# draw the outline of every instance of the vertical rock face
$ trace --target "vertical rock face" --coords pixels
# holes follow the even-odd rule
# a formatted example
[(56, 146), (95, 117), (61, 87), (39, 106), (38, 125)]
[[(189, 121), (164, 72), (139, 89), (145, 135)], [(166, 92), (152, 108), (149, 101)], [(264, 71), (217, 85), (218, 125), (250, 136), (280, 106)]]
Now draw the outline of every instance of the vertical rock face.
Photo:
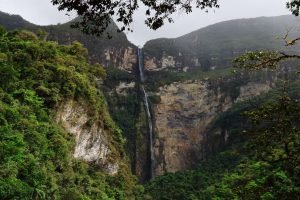
[(253, 83), (249, 83), (245, 85), (240, 87), (240, 94), (235, 101), (240, 101), (244, 100), (249, 99), (255, 96), (259, 96), (259, 95), (264, 93), (269, 90), (270, 90), (270, 84)]
[(145, 69), (149, 71), (157, 71), (166, 70), (175, 71), (182, 72), (180, 71), (186, 72), (191, 68), (197, 68), (201, 67), (201, 63), (197, 57), (188, 55), (189, 56), (183, 56), (179, 51), (178, 55), (169, 55), (163, 51), (163, 55), (160, 57), (156, 57), (146, 53), (145, 64)]
[(121, 67), (125, 70), (131, 72), (135, 69), (132, 68), (135, 66), (136, 63), (136, 59), (137, 61), (135, 50), (131, 47), (129, 47), (125, 49), (123, 56), (122, 63)]
[(155, 62), (157, 62), (155, 58), (148, 58), (145, 60), (145, 64), (144, 65), (146, 70), (151, 71), (157, 71), (158, 67), (157, 68), (157, 63)]
[(176, 67), (175, 62), (175, 58), (172, 56), (163, 55), (161, 62), (161, 67), (164, 68), (169, 68), (174, 67), (172, 68)]
[(91, 122), (91, 117), (88, 113), (88, 110), (77, 102), (72, 100), (70, 100), (61, 104), (57, 110), (58, 110), (56, 117), (56, 122), (61, 125), (64, 129), (74, 135), (75, 139), (75, 148), (73, 154), (75, 158), (82, 159), (87, 162), (95, 163), (103, 167), (106, 171), (108, 173), (112, 175), (117, 173), (119, 168), (118, 164), (110, 160), (111, 151), (109, 142), (107, 138), (107, 134), (100, 122), (95, 121)]
[(207, 82), (195, 81), (189, 81), (185, 82), (179, 82), (170, 84), (160, 88), (158, 94), (162, 101), (154, 107), (156, 130), (154, 145), (155, 158), (156, 159), (154, 173), (157, 176), (169, 172), (174, 172), (195, 166), (206, 155), (203, 155), (204, 139), (208, 126), (216, 116), (230, 108), (234, 101), (240, 101), (265, 93), (271, 89), (267, 84), (250, 83), (240, 87), (240, 95), (235, 99), (222, 92), (219, 87), (213, 90), (209, 86)]
[(102, 64), (107, 67), (116, 66), (120, 69), (131, 73), (134, 71), (134, 68), (136, 64), (136, 54), (135, 50), (131, 47), (130, 46), (126, 48), (116, 48), (112, 47), (104, 50), (104, 55), (102, 59), (101, 59), (103, 63)]
[[(177, 71), (202, 69), (203, 70), (223, 68), (232, 66), (232, 60), (236, 57), (247, 51), (252, 51), (262, 49), (266, 49), (279, 51), (283, 50), (284, 45), (281, 40), (276, 39), (278, 36), (285, 35), (286, 31), (284, 27), (293, 27), (298, 25), (297, 18), (290, 16), (280, 16), (278, 17), (264, 17), (249, 19), (240, 19), (227, 21), (208, 26), (179, 37), (177, 38), (160, 38), (149, 41), (144, 45), (144, 51), (150, 59), (156, 58), (155, 65), (152, 65), (151, 70), (160, 70), (166, 68), (173, 70), (173, 66)], [(289, 34), (290, 38), (297, 37), (292, 35), (297, 35), (296, 30), (292, 30)], [(173, 61), (174, 65), (167, 65)], [(294, 47), (296, 51), (298, 51), (298, 47)]]
[(89, 53), (88, 56), (91, 63), (99, 63), (107, 67), (114, 67), (122, 69), (131, 72), (132, 68), (136, 62), (135, 55), (135, 45), (131, 44), (124, 33), (117, 33), (118, 28), (116, 24), (112, 24), (108, 27), (108, 31), (113, 34), (111, 39), (107, 38), (106, 33), (99, 37), (97, 37), (90, 35), (84, 35), (78, 30), (70, 28), (70, 23), (60, 25), (52, 26), (46, 26), (42, 28), (48, 33), (47, 40), (59, 42), (57, 43), (62, 44), (70, 44), (74, 41), (78, 41), (83, 44), (85, 48), (87, 48)]

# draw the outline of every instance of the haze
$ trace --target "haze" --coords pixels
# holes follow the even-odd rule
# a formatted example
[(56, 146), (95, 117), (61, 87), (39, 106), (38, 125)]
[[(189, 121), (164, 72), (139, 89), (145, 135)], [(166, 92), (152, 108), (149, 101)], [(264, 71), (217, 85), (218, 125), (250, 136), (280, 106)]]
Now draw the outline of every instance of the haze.
[[(135, 16), (133, 27), (134, 31), (133, 33), (126, 33), (130, 41), (137, 45), (141, 46), (147, 41), (156, 38), (166, 37), (171, 38), (180, 36), (211, 24), (232, 19), (243, 18), (249, 18), (263, 16), (275, 16), (289, 14), (289, 11), (285, 8), (286, 0), (220, 0), (220, 8), (218, 9), (211, 10), (207, 13), (200, 10), (195, 10), (190, 14), (188, 15), (184, 13), (177, 13), (174, 16), (175, 23), (167, 24), (157, 31), (152, 31), (144, 25), (143, 9), (142, 7)], [(68, 21), (75, 17), (75, 15), (71, 13), (68, 17), (65, 12), (60, 12), (51, 4), (50, 0), (0, 0), (0, 10), (8, 13), (21, 15), (25, 19), (35, 24), (44, 25), (63, 23)]]

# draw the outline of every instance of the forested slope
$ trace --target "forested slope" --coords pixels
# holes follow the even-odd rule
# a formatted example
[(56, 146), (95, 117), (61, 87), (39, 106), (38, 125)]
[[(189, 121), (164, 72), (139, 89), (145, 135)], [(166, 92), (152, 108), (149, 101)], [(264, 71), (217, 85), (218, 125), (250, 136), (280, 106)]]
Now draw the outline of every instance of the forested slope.
[[(177, 38), (161, 38), (148, 41), (144, 46), (144, 50), (149, 59), (153, 58), (157, 68), (163, 68), (165, 67), (176, 70), (181, 70), (186, 67), (192, 70), (199, 69), (206, 70), (210, 69), (231, 67), (232, 63), (232, 59), (246, 51), (251, 51), (261, 49), (282, 50), (295, 51), (300, 50), (298, 46), (287, 48), (284, 45), (284, 36), (288, 33), (287, 39), (291, 39), (297, 36), (297, 32), (299, 25), (298, 18), (290, 15), (284, 15), (286, 16), (268, 17), (260, 17), (256, 18), (231, 20), (217, 23), (192, 32)], [(173, 63), (172, 65), (167, 63)]]
[(299, 153), (300, 144), (299, 137), (300, 133), (299, 120), (299, 93), (300, 83), (297, 81), (281, 88), (251, 100), (242, 102), (236, 104), (226, 112), (217, 117), (211, 125), (211, 128), (220, 126), (220, 121), (231, 133), (230, 137), (235, 138), (226, 150), (213, 157), (200, 163), (196, 169), (181, 171), (174, 173), (169, 173), (158, 177), (146, 184), (145, 188), (147, 193), (151, 195), (154, 199), (175, 199), (179, 200), (190, 199), (261, 199), (265, 200), (276, 199), (290, 200), (299, 198), (300, 193), (299, 166)]
[[(68, 46), (61, 46), (54, 42), (45, 42), (29, 31), (17, 31), (7, 32), (1, 27), (0, 36), (0, 163), (0, 199), (128, 199), (133, 198), (133, 191), (135, 184), (135, 179), (131, 174), (123, 150), (123, 139), (119, 129), (110, 117), (105, 99), (101, 91), (97, 87), (96, 78), (101, 79), (105, 78), (105, 70), (99, 65), (92, 66), (87, 63), (87, 51), (80, 43), (75, 42)], [(58, 106), (70, 100), (74, 101), (88, 110), (89, 122), (84, 125), (89, 126), (95, 122), (103, 129), (111, 152), (110, 157), (110, 162), (118, 163), (118, 173), (112, 176), (105, 172), (102, 165), (97, 162), (87, 162), (79, 158), (74, 158), (75, 136), (55, 121)]]
[(124, 54), (127, 48), (135, 48), (135, 46), (128, 41), (126, 36), (122, 31), (121, 33), (117, 32), (118, 26), (114, 23), (110, 24), (106, 32), (102, 36), (98, 37), (84, 34), (80, 31), (76, 29), (70, 27), (74, 20), (80, 20), (80, 18), (76, 18), (69, 22), (62, 24), (43, 26), (36, 25), (24, 20), (21, 16), (17, 15), (11, 15), (0, 11), (0, 25), (4, 26), (7, 30), (20, 29), (27, 29), (39, 34), (43, 35), (45, 40), (55, 41), (61, 44), (68, 45), (75, 41), (79, 41), (87, 48), (89, 52), (88, 56), (90, 61), (94, 63), (96, 62), (100, 63), (105, 66), (115, 67), (119, 67), (119, 65), (123, 65)]

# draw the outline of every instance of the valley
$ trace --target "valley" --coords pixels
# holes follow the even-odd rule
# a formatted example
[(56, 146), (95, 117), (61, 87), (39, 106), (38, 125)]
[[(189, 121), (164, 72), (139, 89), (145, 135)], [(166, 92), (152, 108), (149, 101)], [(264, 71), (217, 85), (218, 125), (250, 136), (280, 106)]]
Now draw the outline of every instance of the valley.
[[(246, 52), (264, 49), (294, 53), (300, 52), (299, 46), (286, 47), (280, 36), (284, 35), (287, 27), (299, 26), (298, 19), (292, 16), (264, 17), (226, 21), (203, 28), (178, 38), (164, 38), (148, 41), (142, 49), (129, 42), (124, 33), (116, 33), (117, 28), (116, 24), (110, 25), (108, 32), (114, 33), (112, 38), (89, 36), (69, 27), (71, 22), (65, 24), (46, 26), (38, 26), (26, 21), (20, 17), (0, 12), (0, 23), (8, 32), (2, 35), (0, 61), (5, 66), (10, 65), (17, 69), (19, 86), (2, 88), (0, 98), (3, 111), (13, 104), (13, 99), (21, 102), (17, 112), (21, 112), (21, 106), (26, 104), (26, 100), (19, 100), (27, 93), (16, 95), (18, 91), (17, 87), (23, 87), (24, 91), (33, 90), (30, 98), (37, 99), (42, 98), (41, 107), (37, 108), (30, 104), (28, 109), (34, 110), (34, 120), (44, 120), (40, 110), (47, 113), (46, 122), (53, 126), (57, 126), (64, 135), (64, 142), (70, 139), (68, 165), (49, 169), (57, 178), (62, 180), (65, 166), (74, 177), (67, 181), (73, 189), (85, 181), (79, 177), (81, 172), (85, 174), (92, 192), (81, 190), (79, 195), (102, 199), (152, 199), (217, 199), (217, 193), (225, 199), (232, 199), (237, 192), (221, 192), (217, 181), (222, 181), (227, 186), (229, 173), (238, 173), (243, 162), (251, 168), (243, 167), (250, 177), (254, 176), (252, 169), (269, 169), (266, 163), (256, 166), (256, 160), (247, 153), (242, 154), (242, 147), (249, 140), (241, 133), (254, 128), (242, 113), (252, 111), (265, 103), (277, 99), (283, 80), (290, 80), (287, 90), (290, 95), (297, 97), (299, 84), (296, 72), (300, 66), (298, 61), (288, 60), (277, 70), (250, 71), (233, 68), (232, 60)], [(57, 198), (64, 198), (73, 191), (61, 191), (57, 193)], [(98, 191), (96, 185), (100, 176), (102, 188), (117, 188)], [(297, 34), (296, 30), (290, 32), (289, 37), (294, 38)], [(173, 194), (174, 187), (186, 188)], [(60, 188), (62, 182), (56, 181), (54, 187)], [(18, 127), (13, 120), (11, 128)], [(78, 161), (83, 167), (74, 167)], [(40, 54), (32, 53), (35, 47)], [(14, 39), (20, 43), (15, 47)], [(11, 98), (7, 104), (6, 95)], [(39, 50), (38, 45), (45, 49)], [(52, 156), (60, 153), (55, 151)], [(43, 73), (40, 77), (39, 70)]]

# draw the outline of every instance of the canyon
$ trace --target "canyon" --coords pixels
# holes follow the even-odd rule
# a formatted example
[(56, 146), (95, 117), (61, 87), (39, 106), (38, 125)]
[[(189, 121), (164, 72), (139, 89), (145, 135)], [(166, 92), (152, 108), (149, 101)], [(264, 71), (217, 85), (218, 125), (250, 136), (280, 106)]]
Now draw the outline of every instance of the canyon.
[[(140, 182), (145, 182), (154, 177), (170, 172), (175, 172), (196, 167), (201, 161), (225, 148), (227, 144), (231, 139), (231, 131), (217, 126), (214, 130), (210, 129), (218, 116), (227, 111), (236, 104), (267, 93), (275, 87), (276, 79), (273, 75), (252, 77), (243, 72), (236, 74), (230, 73), (233, 58), (249, 50), (255, 50), (263, 48), (281, 50), (284, 42), (277, 40), (276, 36), (283, 34), (286, 26), (294, 26), (297, 22), (296, 18), (289, 16), (280, 17), (234, 20), (213, 25), (178, 38), (170, 39), (163, 38), (147, 42), (141, 50), (128, 41), (125, 34), (121, 33), (114, 35), (112, 40), (102, 37), (86, 36), (76, 30), (70, 29), (68, 24), (56, 25), (41, 27), (22, 21), (19, 26), (9, 27), (9, 21), (0, 19), (0, 23), (9, 29), (18, 28), (27, 28), (34, 31), (43, 28), (47, 33), (46, 40), (53, 41), (62, 44), (70, 44), (74, 41), (79, 41), (89, 50), (88, 58), (91, 63), (99, 63), (104, 66), (107, 71), (106, 80), (99, 84), (107, 100), (108, 108), (113, 119), (120, 128), (125, 139), (126, 152), (129, 157), (132, 171), (139, 177)], [(59, 106), (55, 121), (74, 136), (76, 145), (73, 154), (75, 158), (96, 163), (104, 169), (108, 174), (115, 175), (119, 169), (118, 158), (112, 154), (114, 147), (109, 141), (108, 133), (100, 122), (92, 122), (86, 108), (74, 101), (69, 100)], [(113, 31), (117, 29), (114, 23), (110, 29)], [(297, 47), (288, 51), (297, 51)]]

